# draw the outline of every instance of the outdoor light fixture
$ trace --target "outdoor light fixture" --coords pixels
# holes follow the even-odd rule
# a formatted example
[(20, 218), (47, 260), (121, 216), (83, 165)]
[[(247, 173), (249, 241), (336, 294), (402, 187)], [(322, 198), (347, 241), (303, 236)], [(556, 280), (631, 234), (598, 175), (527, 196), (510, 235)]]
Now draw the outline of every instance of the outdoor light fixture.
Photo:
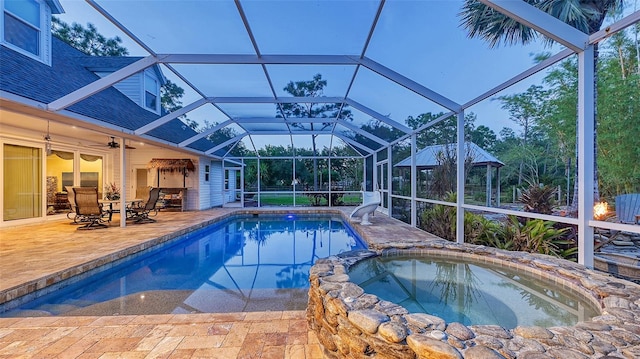
[(51, 142), (50, 129), (50, 123), (48, 119), (47, 124), (47, 132), (45, 136), (44, 137), (45, 142), (46, 140), (45, 147), (45, 152), (47, 156), (51, 155), (52, 154), (52, 150), (50, 140)]

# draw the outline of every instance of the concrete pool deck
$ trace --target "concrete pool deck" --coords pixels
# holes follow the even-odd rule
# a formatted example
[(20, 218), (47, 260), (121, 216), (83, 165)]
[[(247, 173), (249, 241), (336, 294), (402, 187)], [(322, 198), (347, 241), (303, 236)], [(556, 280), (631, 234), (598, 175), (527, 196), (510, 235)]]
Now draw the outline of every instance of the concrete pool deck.
[[(0, 318), (0, 358), (254, 358), (323, 358), (323, 353), (316, 334), (308, 329), (304, 311), (279, 311), (275, 312), (90, 317), (52, 317)], [(257, 209), (218, 208), (204, 211), (190, 212), (160, 212), (157, 223), (117, 227), (118, 217), (109, 229), (90, 231), (78, 231), (67, 219), (51, 220), (46, 223), (2, 229), (0, 237), (0, 302), (97, 265), (123, 256), (130, 252), (132, 247), (139, 248), (173, 233), (180, 233), (238, 212), (253, 211)], [(421, 242), (438, 238), (377, 213), (371, 220), (374, 226), (353, 225), (365, 237), (372, 249), (384, 247), (389, 241), (409, 247)], [(330, 209), (347, 215), (352, 208)], [(640, 314), (635, 310), (633, 320), (640, 323)], [(295, 209), (316, 212), (319, 208)], [(636, 334), (640, 335), (639, 325)]]

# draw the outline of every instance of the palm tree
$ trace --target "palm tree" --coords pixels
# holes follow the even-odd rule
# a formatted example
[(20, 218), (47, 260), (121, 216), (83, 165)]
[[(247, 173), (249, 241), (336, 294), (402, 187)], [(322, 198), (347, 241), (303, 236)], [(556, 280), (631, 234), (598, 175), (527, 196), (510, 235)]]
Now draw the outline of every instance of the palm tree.
[[(465, 0), (460, 15), (462, 19), (462, 24), (469, 32), (468, 37), (479, 37), (489, 42), (492, 47), (498, 46), (502, 42), (508, 45), (527, 44), (535, 40), (539, 34), (530, 28), (476, 0)], [(586, 33), (591, 34), (599, 31), (607, 14), (621, 8), (623, 0), (523, 0), (531, 5)], [(594, 127), (594, 199), (599, 200), (596, 157), (597, 153), (596, 130)], [(598, 46), (597, 42), (594, 46), (594, 89), (596, 89), (597, 79)], [(572, 206), (575, 210), (577, 206), (577, 191), (578, 179), (576, 178), (574, 185), (574, 195)], [(597, 91), (594, 91), (594, 104), (597, 103)], [(546, 39), (547, 46), (552, 43), (552, 39)], [(597, 109), (594, 109), (594, 115), (597, 120)]]

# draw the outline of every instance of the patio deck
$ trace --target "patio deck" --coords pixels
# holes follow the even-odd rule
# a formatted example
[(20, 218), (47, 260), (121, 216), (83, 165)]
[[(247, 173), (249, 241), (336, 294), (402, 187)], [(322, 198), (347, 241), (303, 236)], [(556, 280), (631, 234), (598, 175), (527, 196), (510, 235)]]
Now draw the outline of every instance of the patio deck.
[[(203, 357), (226, 358), (323, 358), (315, 333), (308, 330), (304, 311), (275, 311), (270, 312), (208, 314), (151, 315), (137, 316), (0, 318), (0, 358), (113, 358), (117, 357), (136, 358), (190, 358)], [(90, 263), (102, 263), (119, 258), (128, 252), (128, 248), (143, 245), (175, 232), (182, 232), (244, 209), (237, 208), (218, 208), (209, 210), (192, 212), (161, 212), (156, 223), (118, 227), (119, 217), (115, 216), (111, 228), (91, 231), (78, 231), (67, 219), (53, 220), (46, 223), (2, 229), (0, 240), (0, 303), (18, 292), (29, 291), (45, 282), (66, 278)], [(380, 225), (363, 228), (368, 238), (424, 238), (425, 233), (378, 213), (372, 220)], [(339, 208), (347, 213), (353, 208)]]

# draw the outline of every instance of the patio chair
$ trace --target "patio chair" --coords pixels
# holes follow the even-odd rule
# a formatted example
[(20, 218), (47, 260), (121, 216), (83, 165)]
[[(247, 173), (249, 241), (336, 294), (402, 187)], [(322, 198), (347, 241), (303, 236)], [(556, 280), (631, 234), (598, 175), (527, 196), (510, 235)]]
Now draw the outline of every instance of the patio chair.
[(103, 210), (102, 204), (99, 203), (99, 200), (97, 188), (93, 187), (73, 187), (72, 189), (74, 194), (73, 196), (75, 204), (76, 221), (84, 222), (86, 224), (76, 229), (84, 230), (104, 228), (108, 227), (105, 223), (105, 215), (108, 219), (109, 213)]
[(149, 217), (150, 213), (152, 212), (156, 213), (156, 205), (158, 201), (160, 192), (160, 188), (153, 188), (150, 189), (148, 198), (145, 204), (140, 206), (132, 206), (127, 209), (127, 215), (128, 219), (132, 220), (136, 223), (152, 223), (157, 221)]
[(616, 214), (618, 221), (622, 223), (633, 224), (639, 224), (640, 216), (640, 193), (635, 193), (631, 194), (624, 194), (616, 196), (615, 200), (615, 204)]
[(79, 188), (81, 187), (67, 186), (65, 189), (67, 193), (67, 199), (69, 203), (70, 208), (66, 215), (68, 219), (72, 220), (72, 224), (81, 224), (87, 221), (82, 217), (78, 216), (76, 212), (75, 193), (73, 188)]

